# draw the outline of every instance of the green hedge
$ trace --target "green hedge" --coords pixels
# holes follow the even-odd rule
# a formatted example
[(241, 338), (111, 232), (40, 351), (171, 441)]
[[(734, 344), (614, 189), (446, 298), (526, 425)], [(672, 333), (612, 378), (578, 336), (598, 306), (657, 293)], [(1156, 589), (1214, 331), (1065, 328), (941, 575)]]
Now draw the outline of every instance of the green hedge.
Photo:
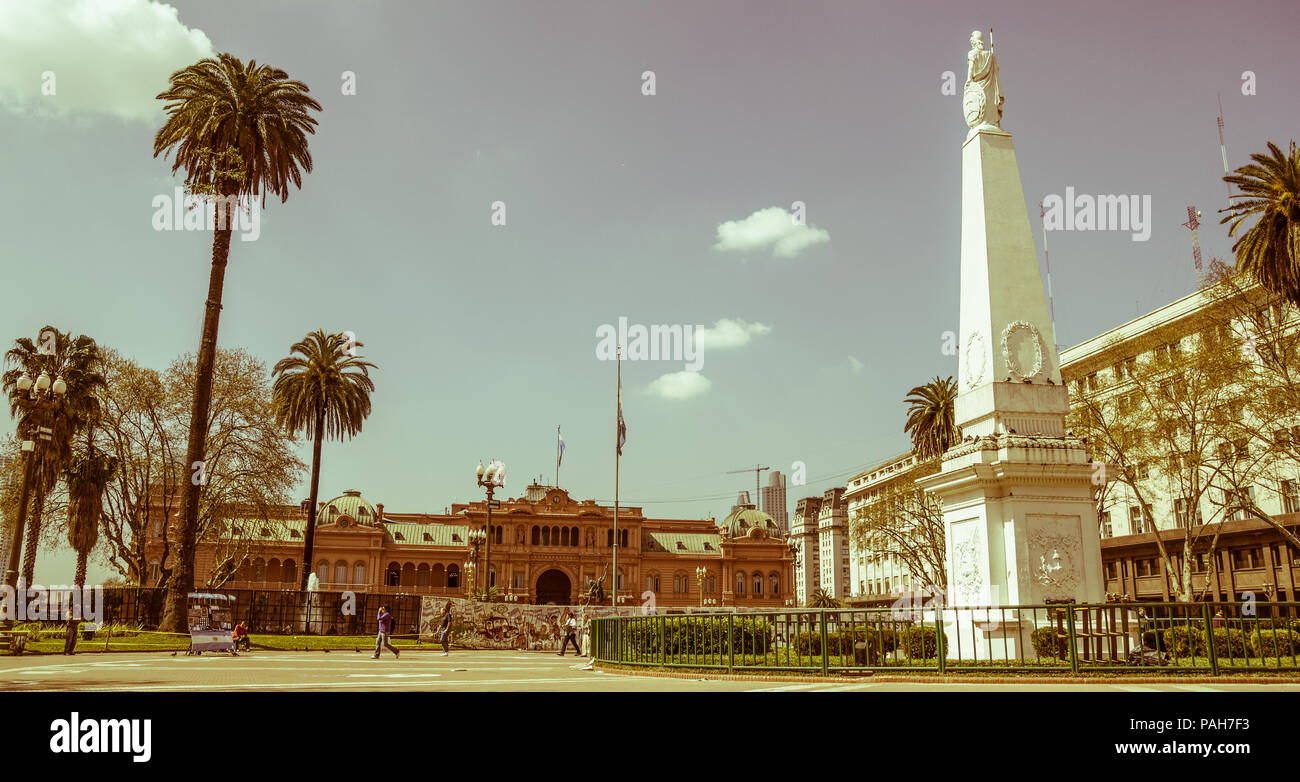
[[(888, 627), (859, 625), (827, 633), (827, 653), (832, 656), (854, 656), (857, 642), (865, 642), (873, 665), (880, 656), (893, 654), (898, 647), (898, 635), (893, 628)], [(820, 631), (806, 631), (796, 634), (792, 640), (795, 652), (802, 656), (820, 656), (822, 652)]]
[[(1207, 656), (1208, 650), (1205, 634), (1202, 628), (1194, 626), (1190, 627), (1172, 627), (1163, 632), (1164, 650), (1176, 658)], [(1216, 656), (1220, 658), (1244, 658), (1247, 654), (1246, 634), (1241, 630), (1228, 628), (1213, 628)]]
[(1055, 659), (1065, 659), (1068, 651), (1068, 639), (1059, 637), (1057, 629), (1051, 625), (1035, 629), (1030, 637), (1037, 657)]
[(773, 626), (766, 618), (735, 617), (728, 635), (728, 621), (724, 619), (699, 619), (687, 617), (633, 622), (624, 625), (624, 639), (630, 649), (638, 653), (658, 655), (664, 650), (669, 655), (702, 655), (727, 653), (733, 650), (738, 654), (766, 654), (771, 646)]
[[(932, 626), (920, 627), (913, 626), (907, 628), (903, 635), (902, 646), (908, 657), (914, 659), (937, 659), (938, 643), (938, 630)], [(949, 648), (946, 632), (943, 637), (945, 650)]]
[(1253, 655), (1263, 657), (1283, 657), (1300, 656), (1300, 632), (1289, 629), (1265, 629), (1250, 636), (1250, 650)]

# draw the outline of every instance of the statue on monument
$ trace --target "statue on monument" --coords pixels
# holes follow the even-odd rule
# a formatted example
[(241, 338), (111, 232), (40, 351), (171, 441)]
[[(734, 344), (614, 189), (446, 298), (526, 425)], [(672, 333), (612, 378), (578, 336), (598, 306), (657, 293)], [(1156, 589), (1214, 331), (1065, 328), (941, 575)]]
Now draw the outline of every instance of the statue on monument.
[(963, 109), (967, 123), (973, 129), (1001, 129), (1000, 124), (1004, 99), (999, 77), (999, 69), (996, 56), (991, 50), (985, 50), (982, 32), (975, 30), (970, 37), (971, 49), (968, 55), (968, 73), (964, 88)]

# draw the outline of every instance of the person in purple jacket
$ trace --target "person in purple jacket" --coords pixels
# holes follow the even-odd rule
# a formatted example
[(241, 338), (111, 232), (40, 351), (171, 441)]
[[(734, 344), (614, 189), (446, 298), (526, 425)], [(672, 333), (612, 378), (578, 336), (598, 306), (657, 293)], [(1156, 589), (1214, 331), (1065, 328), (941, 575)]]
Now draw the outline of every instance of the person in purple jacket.
[(394, 623), (394, 617), (388, 610), (386, 606), (380, 606), (378, 612), (378, 631), (373, 659), (379, 659), (381, 652), (381, 648), (385, 647), (392, 651), (395, 657), (400, 657), (398, 650), (391, 645), (389, 639)]

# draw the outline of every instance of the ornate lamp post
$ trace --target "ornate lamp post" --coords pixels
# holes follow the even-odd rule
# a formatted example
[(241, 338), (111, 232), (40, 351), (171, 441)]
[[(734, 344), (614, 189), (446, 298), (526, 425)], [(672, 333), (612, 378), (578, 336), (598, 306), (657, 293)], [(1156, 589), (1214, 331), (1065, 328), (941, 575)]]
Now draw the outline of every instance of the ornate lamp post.
[(708, 573), (707, 568), (701, 565), (696, 570), (697, 582), (699, 586), (700, 596), (700, 606), (704, 607), (704, 583)]
[(486, 538), (486, 533), (481, 530), (473, 530), (468, 533), (468, 538), (470, 559), (466, 563), (466, 569), (472, 578), (469, 588), (470, 594), (473, 595), (477, 590), (478, 585), (477, 580), (478, 564), (481, 548)]
[[(4, 583), (14, 590), (15, 601), (23, 599), (18, 593), (18, 583), (17, 574), (20, 563), (31, 485), (36, 461), (35, 455), (36, 441), (49, 442), (52, 438), (52, 429), (42, 425), (46, 422), (45, 415), (57, 408), (67, 391), (67, 386), (63, 378), (53, 379), (43, 370), (34, 383), (25, 372), (15, 384), (19, 392), (18, 405), (24, 410), (24, 420), (33, 415), (35, 440), (29, 439), (23, 441), (21, 448), (26, 458), (18, 512), (14, 525)], [(7, 617), (0, 625), (0, 629), (11, 630), (15, 617)]]
[(490, 600), (491, 578), (490, 551), (492, 536), (492, 526), (491, 521), (494, 501), (493, 496), (495, 488), (504, 486), (504, 482), (506, 469), (504, 463), (494, 459), (486, 468), (480, 460), (476, 470), (477, 484), (486, 490), (486, 530), (487, 534), (484, 550), (484, 559), (483, 574), (484, 588), (482, 592), (485, 600)]

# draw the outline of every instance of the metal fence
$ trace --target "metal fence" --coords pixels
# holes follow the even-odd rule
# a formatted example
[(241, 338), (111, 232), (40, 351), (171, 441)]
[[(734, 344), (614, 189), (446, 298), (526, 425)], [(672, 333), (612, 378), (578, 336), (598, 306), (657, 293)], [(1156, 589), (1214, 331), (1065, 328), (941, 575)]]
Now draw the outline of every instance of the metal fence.
[(798, 672), (828, 674), (860, 671), (949, 673), (961, 671), (1071, 673), (1098, 671), (1118, 672), (1231, 674), (1242, 671), (1300, 671), (1300, 603), (1119, 603), (1067, 605), (884, 608), (862, 609), (800, 609), (760, 612), (594, 618), (591, 629), (592, 651), (597, 661), (647, 667)]
[[(384, 604), (394, 616), (394, 635), (417, 634), (421, 602), (421, 595), (236, 589), (221, 589), (217, 592), (235, 597), (234, 620), (243, 620), (251, 633), (277, 634), (368, 635), (376, 633), (378, 608)], [(109, 587), (103, 589), (103, 621), (155, 629), (161, 624), (166, 589), (154, 587)]]

